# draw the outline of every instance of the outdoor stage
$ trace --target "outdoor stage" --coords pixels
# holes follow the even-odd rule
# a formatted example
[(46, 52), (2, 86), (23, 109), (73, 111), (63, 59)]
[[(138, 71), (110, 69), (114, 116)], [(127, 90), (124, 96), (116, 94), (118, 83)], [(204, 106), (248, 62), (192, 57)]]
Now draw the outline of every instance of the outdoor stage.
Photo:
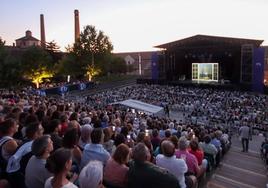
[[(264, 86), (264, 48), (260, 47), (263, 41), (264, 40), (257, 40), (237, 38), (224, 37), (201, 35), (197, 35), (191, 37), (156, 46), (156, 48), (162, 49), (162, 54), (157, 56), (152, 56), (152, 79), (155, 81), (148, 81), (150, 82), (165, 83), (175, 85), (185, 85), (183, 86), (194, 85), (204, 87), (217, 87), (230, 88), (239, 86), (239, 88), (246, 88), (254, 91), (263, 92)], [(222, 80), (228, 80), (228, 82), (222, 82)]]

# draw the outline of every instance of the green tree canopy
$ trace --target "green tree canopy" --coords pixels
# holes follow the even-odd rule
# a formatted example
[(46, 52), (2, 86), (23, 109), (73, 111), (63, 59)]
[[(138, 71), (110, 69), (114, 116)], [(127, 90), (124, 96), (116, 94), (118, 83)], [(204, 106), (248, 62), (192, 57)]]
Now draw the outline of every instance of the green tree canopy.
[(59, 72), (77, 77), (80, 77), (82, 73), (82, 75), (86, 75), (90, 72), (95, 72), (94, 69), (101, 70), (96, 72), (106, 73), (106, 69), (110, 61), (111, 53), (112, 49), (113, 51), (113, 46), (109, 39), (109, 37), (105, 35), (103, 31), (99, 31), (93, 26), (87, 25), (81, 33), (79, 38), (73, 46), (69, 46), (66, 48), (69, 53), (64, 60), (60, 62), (59, 68)]
[(30, 80), (38, 86), (42, 81), (44, 78), (48, 78), (52, 77), (53, 73), (53, 66), (52, 59), (48, 52), (39, 47), (32, 46), (34, 47), (29, 47), (24, 53), (22, 56), (22, 62), (21, 64), (24, 77)]

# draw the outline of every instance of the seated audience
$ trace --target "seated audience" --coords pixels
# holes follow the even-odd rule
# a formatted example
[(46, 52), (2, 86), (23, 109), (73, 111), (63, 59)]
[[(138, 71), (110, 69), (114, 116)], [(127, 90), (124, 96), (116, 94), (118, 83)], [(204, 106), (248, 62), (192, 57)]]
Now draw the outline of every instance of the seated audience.
[(93, 129), (91, 125), (87, 124), (86, 124), (82, 126), (81, 131), (81, 135), (79, 141), (79, 143), (78, 144), (82, 151), (83, 150), (84, 150), (85, 145), (90, 143), (91, 142), (91, 138), (90, 137), (92, 129)]
[(30, 159), (26, 167), (25, 174), (25, 183), (27, 188), (44, 188), (45, 182), (48, 178), (52, 176), (52, 175), (45, 167), (46, 161), (50, 154), (53, 150), (53, 143), (50, 137), (51, 136), (46, 135), (41, 137), (34, 140), (34, 141), (32, 145), (32, 151), (33, 155)]
[(27, 139), (24, 142), (17, 150), (15, 154), (10, 157), (8, 162), (6, 172), (7, 170), (9, 182), (10, 183), (12, 187), (17, 187), (24, 188), (25, 186), (25, 179), (24, 181), (25, 169), (26, 167), (28, 162), (32, 155), (32, 153), (31, 149), (33, 141), (43, 135), (43, 130), (42, 126), (37, 122), (35, 122), (28, 125), (27, 126), (26, 131), (26, 135)]
[(201, 167), (199, 167), (197, 159), (193, 154), (189, 153), (187, 149), (188, 145), (187, 142), (188, 142), (186, 138), (184, 136), (179, 139), (178, 147), (179, 145), (179, 150), (176, 151), (175, 154), (177, 158), (181, 158), (186, 161), (187, 167), (188, 167), (188, 171), (187, 174), (190, 175), (195, 175), (197, 178), (203, 175), (205, 171), (205, 169)]
[(190, 148), (188, 149), (189, 153), (193, 154), (196, 158), (198, 162), (198, 165), (201, 166), (206, 169), (207, 167), (207, 161), (208, 160), (204, 159), (204, 152), (200, 149), (197, 141), (193, 139), (193, 140), (190, 141)]
[(175, 176), (176, 176), (180, 184), (180, 187), (182, 188), (186, 188), (185, 180), (185, 176), (184, 175), (187, 171), (188, 169), (186, 164), (184, 160), (182, 159), (177, 159), (175, 155), (175, 147), (173, 143), (170, 141), (166, 140), (161, 143), (161, 149), (163, 153), (164, 154), (158, 154), (156, 158), (156, 165), (166, 169)]
[(104, 188), (103, 183), (102, 185), (103, 175), (103, 164), (99, 161), (90, 161), (82, 170), (79, 176), (79, 180), (80, 188), (89, 188), (87, 187), (94, 188)]
[(127, 183), (127, 173), (129, 168), (126, 166), (129, 160), (129, 157), (130, 151), (128, 146), (124, 144), (120, 144), (116, 149), (113, 155), (108, 161), (104, 169), (104, 180), (109, 184), (119, 187), (126, 187)]
[(104, 138), (103, 132), (101, 128), (94, 128), (92, 132), (91, 133), (91, 141), (92, 143), (86, 145), (83, 151), (81, 163), (81, 168), (83, 168), (89, 161), (93, 160), (97, 160), (101, 161), (104, 165), (105, 166), (110, 156), (109, 152), (105, 150), (102, 144), (103, 142), (103, 136)]
[(62, 148), (57, 149), (52, 155), (51, 154), (47, 160), (46, 167), (50, 173), (51, 172), (54, 175), (46, 180), (44, 188), (79, 188), (71, 182), (72, 180), (73, 181), (77, 178), (75, 174), (70, 181), (68, 179), (66, 178), (68, 173), (71, 169), (72, 165), (72, 155), (71, 150)]
[(128, 177), (128, 187), (131, 188), (149, 188), (147, 187), (162, 188), (166, 187), (173, 188), (178, 188), (180, 187), (178, 179), (173, 175), (166, 170), (155, 165), (149, 162), (151, 157), (150, 152), (146, 145), (142, 143), (138, 143), (133, 149), (132, 154), (133, 161), (130, 163)]
[(0, 123), (0, 133), (1, 137), (0, 142), (0, 173), (1, 173), (0, 177), (6, 177), (6, 171), (7, 163), (9, 159), (15, 152), (18, 146), (18, 145), (15, 139), (13, 139), (13, 135), (17, 132), (18, 128), (18, 126), (14, 119), (8, 119)]
[(217, 148), (212, 144), (211, 143), (211, 137), (208, 135), (207, 134), (204, 138), (204, 142), (202, 142), (201, 141), (200, 146), (204, 152), (205, 153), (212, 155), (214, 158), (215, 159), (218, 152)]
[(70, 129), (68, 129), (65, 133), (62, 144), (63, 148), (70, 149), (72, 153), (72, 167), (71, 172), (74, 172), (79, 173), (80, 165), (81, 161), (82, 153), (79, 147), (78, 148), (78, 143), (79, 139), (78, 130), (74, 128)]

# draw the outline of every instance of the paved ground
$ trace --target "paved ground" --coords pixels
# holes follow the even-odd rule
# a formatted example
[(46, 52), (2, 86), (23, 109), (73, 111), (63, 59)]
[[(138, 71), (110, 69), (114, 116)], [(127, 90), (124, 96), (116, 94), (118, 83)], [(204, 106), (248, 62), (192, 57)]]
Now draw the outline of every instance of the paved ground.
[(264, 137), (257, 136), (253, 136), (253, 141), (250, 142), (249, 149), (249, 153), (242, 152), (241, 144), (237, 136), (232, 137), (232, 147), (221, 162), (221, 166), (216, 170), (212, 177), (208, 182), (206, 188), (265, 188), (268, 181), (267, 175), (267, 171), (263, 161), (261, 159), (259, 153), (259, 148)]

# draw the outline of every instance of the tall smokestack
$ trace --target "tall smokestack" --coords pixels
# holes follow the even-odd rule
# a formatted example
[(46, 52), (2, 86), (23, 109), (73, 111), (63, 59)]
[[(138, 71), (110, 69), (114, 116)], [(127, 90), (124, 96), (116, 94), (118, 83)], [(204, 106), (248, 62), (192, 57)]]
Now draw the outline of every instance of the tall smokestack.
[(75, 42), (79, 39), (80, 35), (80, 31), (79, 16), (79, 11), (77, 10), (74, 11), (75, 26)]
[(45, 31), (44, 20), (44, 15), (42, 14), (40, 14), (40, 28), (41, 42), (41, 46), (44, 48), (46, 48)]

